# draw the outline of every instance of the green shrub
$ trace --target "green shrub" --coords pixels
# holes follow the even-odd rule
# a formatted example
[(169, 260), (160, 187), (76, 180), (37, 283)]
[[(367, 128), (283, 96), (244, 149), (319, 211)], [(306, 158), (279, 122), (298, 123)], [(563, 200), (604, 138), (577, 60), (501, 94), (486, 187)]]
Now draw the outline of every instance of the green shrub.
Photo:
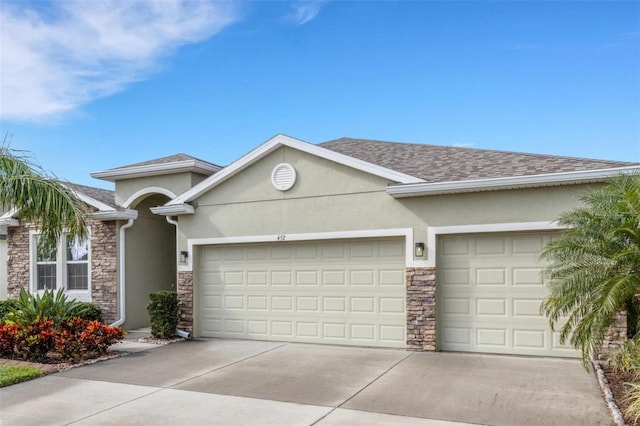
[(632, 374), (635, 378), (640, 378), (640, 337), (637, 337), (624, 342), (619, 351), (614, 354), (610, 359), (613, 368), (617, 370)]
[(13, 312), (18, 309), (18, 302), (15, 300), (9, 299), (7, 300), (1, 300), (0, 303), (0, 322), (2, 322), (5, 317), (11, 312)]
[(156, 338), (165, 339), (173, 337), (177, 328), (179, 320), (179, 313), (177, 292), (173, 291), (160, 291), (149, 294), (150, 302), (146, 307), (150, 315), (151, 329), (151, 334)]
[(74, 312), (77, 308), (79, 302), (73, 300), (69, 300), (62, 289), (55, 293), (51, 290), (45, 290), (41, 297), (39, 294), (34, 295), (21, 288), (19, 299), (17, 301), (17, 309), (7, 317), (12, 321), (22, 325), (27, 325), (43, 319), (51, 319), (55, 325), (65, 320), (71, 319), (75, 316)]
[(92, 303), (84, 302), (79, 302), (76, 307), (73, 311), (73, 316), (76, 316), (86, 320), (96, 321), (103, 322), (103, 313), (102, 308), (98, 305)]

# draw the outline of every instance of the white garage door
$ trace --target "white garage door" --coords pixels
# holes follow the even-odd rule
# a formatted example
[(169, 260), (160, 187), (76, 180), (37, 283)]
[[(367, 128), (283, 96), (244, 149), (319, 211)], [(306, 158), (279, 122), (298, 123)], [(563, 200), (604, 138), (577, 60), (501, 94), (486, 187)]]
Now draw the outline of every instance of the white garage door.
[(560, 345), (557, 332), (552, 332), (545, 317), (540, 314), (540, 305), (546, 291), (541, 276), (543, 266), (537, 258), (543, 248), (553, 237), (554, 233), (532, 233), (528, 234), (497, 234), (450, 236), (439, 238), (437, 250), (438, 339), (441, 350), (550, 356), (575, 357), (579, 355), (572, 347)]
[(208, 246), (201, 249), (201, 285), (199, 301), (201, 315), (200, 332), (201, 336), (389, 347), (406, 347), (404, 239), (363, 239), (343, 241)]

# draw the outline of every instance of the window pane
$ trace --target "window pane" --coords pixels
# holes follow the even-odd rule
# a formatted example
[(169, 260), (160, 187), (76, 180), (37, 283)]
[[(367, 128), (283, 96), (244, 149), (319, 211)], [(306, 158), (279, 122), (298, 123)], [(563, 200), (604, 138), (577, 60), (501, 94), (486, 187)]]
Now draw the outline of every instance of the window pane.
[(85, 262), (84, 264), (67, 264), (67, 290), (84, 290), (88, 289), (88, 266)]
[(72, 237), (68, 236), (67, 241), (66, 259), (69, 261), (77, 261), (88, 260), (88, 239), (80, 239), (77, 237)]
[(37, 249), (37, 261), (39, 262), (56, 261), (56, 253), (57, 249), (56, 249), (55, 245), (42, 245), (41, 240), (38, 236), (36, 239)]
[(43, 290), (47, 289), (56, 290), (56, 264), (42, 264), (37, 266), (37, 290)]

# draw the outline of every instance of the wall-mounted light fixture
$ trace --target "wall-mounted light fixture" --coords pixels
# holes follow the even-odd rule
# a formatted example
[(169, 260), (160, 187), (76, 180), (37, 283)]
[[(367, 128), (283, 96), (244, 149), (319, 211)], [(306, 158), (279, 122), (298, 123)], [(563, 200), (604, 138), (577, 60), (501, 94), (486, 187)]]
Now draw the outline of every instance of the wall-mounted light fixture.
[(188, 251), (180, 251), (180, 262), (182, 263), (186, 263), (188, 258)]
[(417, 242), (419, 243), (415, 243), (415, 253), (414, 251), (415, 257), (423, 257), (424, 255), (425, 244), (421, 242)]

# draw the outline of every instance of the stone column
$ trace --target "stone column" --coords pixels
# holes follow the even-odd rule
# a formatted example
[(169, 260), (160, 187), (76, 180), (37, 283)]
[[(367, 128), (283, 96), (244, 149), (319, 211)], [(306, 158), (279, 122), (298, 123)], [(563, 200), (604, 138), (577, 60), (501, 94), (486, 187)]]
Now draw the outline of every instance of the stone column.
[(180, 271), (178, 274), (178, 279), (177, 290), (179, 303), (180, 315), (179, 328), (193, 333), (193, 272), (189, 271)]
[(436, 300), (435, 293), (436, 289), (435, 274), (435, 268), (408, 268), (406, 271), (406, 278), (407, 292), (406, 296), (407, 334), (407, 345), (408, 349), (420, 351), (435, 351), (436, 347)]
[(90, 222), (91, 230), (91, 239), (90, 243), (91, 257), (91, 294), (92, 302), (99, 305), (102, 309), (104, 322), (108, 324), (115, 321), (117, 314), (117, 292), (118, 288), (117, 283), (117, 259), (116, 236), (116, 221), (103, 222), (94, 220)]

